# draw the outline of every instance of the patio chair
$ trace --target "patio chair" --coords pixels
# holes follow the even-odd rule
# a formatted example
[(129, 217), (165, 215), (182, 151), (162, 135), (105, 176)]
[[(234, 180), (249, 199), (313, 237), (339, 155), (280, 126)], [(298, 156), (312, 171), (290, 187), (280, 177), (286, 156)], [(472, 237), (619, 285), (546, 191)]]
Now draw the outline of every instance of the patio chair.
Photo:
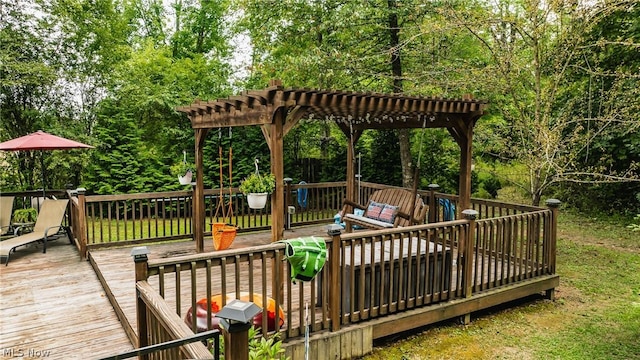
[(0, 236), (4, 236), (8, 234), (12, 231), (11, 220), (13, 210), (14, 196), (2, 196), (0, 199)]
[(28, 233), (5, 240), (0, 242), (0, 259), (7, 257), (5, 265), (8, 265), (10, 253), (20, 246), (24, 246), (34, 242), (43, 241), (43, 253), (46, 253), (47, 240), (52, 240), (58, 237), (64, 229), (62, 223), (68, 203), (69, 199), (58, 200), (46, 199), (42, 204), (36, 222), (33, 227), (33, 231)]

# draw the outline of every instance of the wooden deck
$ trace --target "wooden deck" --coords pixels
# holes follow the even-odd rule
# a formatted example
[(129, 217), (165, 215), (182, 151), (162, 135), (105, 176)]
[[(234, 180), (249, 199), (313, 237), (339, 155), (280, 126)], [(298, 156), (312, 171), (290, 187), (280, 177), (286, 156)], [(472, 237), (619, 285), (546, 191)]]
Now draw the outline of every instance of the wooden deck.
[(22, 247), (12, 254), (8, 266), (0, 265), (0, 359), (20, 358), (35, 358), (46, 357), (54, 359), (93, 359), (113, 355), (133, 349), (131, 344), (90, 264), (80, 258), (76, 249), (64, 238), (48, 243), (47, 254), (42, 254), (42, 245)]
[[(2, 348), (1, 358), (48, 356), (52, 358), (72, 358), (93, 359), (117, 354), (132, 349), (130, 339), (136, 338), (135, 268), (130, 254), (133, 246), (90, 250), (88, 263), (81, 260), (76, 249), (64, 238), (51, 243), (46, 254), (41, 254), (41, 248), (22, 248), (12, 256), (8, 267), (0, 266), (0, 317), (0, 344)], [(355, 346), (358, 354), (366, 353), (375, 338), (384, 337), (420, 324), (428, 324), (447, 318), (459, 316), (557, 286), (557, 275), (547, 275), (516, 283), (503, 287), (481, 291), (470, 298), (456, 300), (394, 314), (351, 326), (338, 332), (324, 332), (313, 336), (317, 341), (312, 347), (318, 349), (331, 338), (336, 338), (336, 344), (344, 343), (343, 337), (362, 336), (362, 346)], [(148, 245), (151, 260), (187, 255), (196, 253), (194, 241), (179, 241)], [(270, 232), (239, 233), (231, 247), (236, 249), (271, 243)], [(325, 224), (285, 230), (285, 239), (312, 235), (324, 236), (326, 232)], [(177, 306), (183, 314), (190, 305), (190, 294), (182, 293), (183, 303)], [(492, 259), (480, 262), (487, 274), (495, 271)], [(294, 339), (287, 344), (293, 354), (300, 350), (300, 339)], [(212, 239), (206, 239), (205, 251), (213, 251)], [(175, 292), (174, 284), (168, 283), (166, 289), (169, 293)], [(350, 335), (350, 331), (365, 331), (361, 334)], [(169, 306), (176, 306), (174, 301), (168, 299)], [(125, 319), (121, 325), (117, 318)], [(291, 311), (293, 318), (298, 311)], [(450, 279), (452, 287), (456, 279)], [(189, 282), (185, 273), (185, 283)]]
[[(90, 251), (90, 260), (96, 270), (97, 275), (102, 278), (108, 293), (117, 303), (116, 309), (127, 322), (122, 325), (131, 338), (137, 337), (136, 322), (135, 267), (130, 253), (133, 246)], [(149, 260), (192, 254), (196, 254), (195, 244), (192, 240), (166, 243), (146, 245), (150, 251)], [(236, 249), (271, 243), (270, 232), (257, 232), (255, 233), (239, 233), (229, 249)], [(285, 239), (312, 235), (321, 236), (326, 233), (325, 225), (316, 225), (297, 228), (285, 231)], [(211, 238), (205, 238), (205, 252), (214, 251)], [(182, 296), (189, 300), (189, 295), (186, 291)], [(191, 302), (187, 302), (183, 307), (189, 307)], [(168, 289), (169, 293), (176, 289)], [(169, 301), (173, 307), (175, 302)], [(181, 310), (186, 312), (186, 308)]]

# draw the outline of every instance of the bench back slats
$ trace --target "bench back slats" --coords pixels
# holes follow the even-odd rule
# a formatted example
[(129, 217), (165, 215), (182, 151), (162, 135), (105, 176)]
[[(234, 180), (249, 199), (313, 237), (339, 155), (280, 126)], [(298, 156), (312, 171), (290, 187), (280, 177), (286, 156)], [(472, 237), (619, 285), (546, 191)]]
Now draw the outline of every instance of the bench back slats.
[[(415, 204), (413, 211), (413, 217), (422, 221), (424, 221), (426, 217), (427, 207), (422, 200), (419, 194), (415, 195), (410, 191), (405, 189), (391, 188), (385, 188), (372, 193), (367, 203), (362, 205), (365, 210), (371, 201), (397, 206), (399, 211), (409, 215), (412, 210), (412, 205)], [(411, 225), (409, 220), (398, 216), (394, 224), (395, 227), (400, 226), (407, 226)]]

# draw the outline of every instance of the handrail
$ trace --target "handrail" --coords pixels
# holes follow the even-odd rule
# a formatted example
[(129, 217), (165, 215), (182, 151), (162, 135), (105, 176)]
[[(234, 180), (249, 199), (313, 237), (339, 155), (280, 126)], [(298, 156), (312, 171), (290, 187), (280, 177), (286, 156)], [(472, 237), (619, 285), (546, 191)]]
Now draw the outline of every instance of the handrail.
[[(117, 355), (102, 358), (99, 360), (112, 360), (125, 359), (134, 357), (147, 355), (158, 351), (170, 349), (195, 342), (208, 340), (214, 338), (214, 349), (218, 348), (220, 334), (220, 330), (212, 330), (210, 331), (203, 332), (180, 339), (173, 340), (158, 344), (152, 345), (121, 353)], [(216, 360), (217, 357), (213, 356)]]
[[(144, 311), (146, 317), (151, 316), (154, 318), (146, 320), (156, 320), (158, 325), (163, 331), (163, 334), (149, 334), (147, 339), (140, 338), (139, 341), (141, 348), (151, 344), (145, 343), (150, 339), (160, 339), (160, 341), (186, 338), (192, 336), (193, 334), (176, 313), (169, 308), (163, 298), (151, 287), (147, 281), (138, 281), (136, 284), (137, 295), (144, 305), (146, 309), (138, 309), (139, 312)], [(181, 352), (185, 358), (191, 359), (195, 358), (200, 359), (210, 358), (213, 356), (206, 347), (200, 343), (190, 343), (181, 347)], [(145, 331), (152, 331), (157, 330), (157, 327), (149, 327)], [(169, 338), (162, 339), (163, 335)], [(139, 300), (138, 304), (142, 304)]]
[[(151, 193), (104, 195), (84, 195), (84, 205), (72, 204), (78, 209), (84, 208), (83, 216), (71, 214), (83, 227), (72, 226), (74, 236), (82, 254), (86, 255), (87, 251), (92, 248), (150, 243), (160, 241), (192, 239), (192, 190)], [(339, 182), (308, 184), (288, 184), (285, 193), (287, 213), (286, 227), (291, 227), (330, 222), (341, 209), (346, 193), (346, 182)], [(219, 222), (225, 220), (214, 216), (218, 201), (232, 201), (235, 214), (226, 221), (237, 227), (238, 233), (270, 229), (270, 211), (268, 205), (265, 210), (252, 210), (247, 207), (244, 195), (233, 188), (231, 198), (225, 190), (224, 198), (220, 199), (218, 189), (205, 189), (205, 224)], [(494, 200), (473, 198), (471, 203), (473, 209), (477, 210), (481, 219), (541, 210), (544, 208), (508, 203)], [(456, 217), (460, 219), (458, 196), (427, 190), (418, 190), (429, 208), (428, 215), (429, 222), (439, 222), (446, 219), (440, 200), (449, 200), (456, 212)], [(360, 184), (361, 198), (367, 198), (374, 191), (385, 188), (400, 188), (393, 186), (363, 182)], [(299, 204), (295, 195), (299, 189), (305, 189), (307, 193), (307, 201), (303, 204)], [(212, 236), (208, 225), (205, 229), (205, 236)], [(69, 198), (81, 198), (75, 196)]]

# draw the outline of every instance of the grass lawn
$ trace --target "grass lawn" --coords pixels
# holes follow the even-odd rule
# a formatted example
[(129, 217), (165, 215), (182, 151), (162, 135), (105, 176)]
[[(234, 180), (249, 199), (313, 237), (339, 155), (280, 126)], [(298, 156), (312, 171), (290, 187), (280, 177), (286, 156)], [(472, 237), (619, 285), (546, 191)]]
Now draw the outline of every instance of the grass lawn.
[(561, 211), (559, 222), (557, 272), (560, 276), (560, 285), (556, 290), (556, 301), (552, 302), (539, 297), (526, 299), (510, 306), (474, 314), (470, 325), (464, 326), (452, 321), (430, 326), (377, 344), (372, 354), (363, 358), (367, 360), (382, 359), (605, 359), (640, 359), (640, 232), (632, 232), (625, 226), (629, 224), (602, 218), (589, 218)]

